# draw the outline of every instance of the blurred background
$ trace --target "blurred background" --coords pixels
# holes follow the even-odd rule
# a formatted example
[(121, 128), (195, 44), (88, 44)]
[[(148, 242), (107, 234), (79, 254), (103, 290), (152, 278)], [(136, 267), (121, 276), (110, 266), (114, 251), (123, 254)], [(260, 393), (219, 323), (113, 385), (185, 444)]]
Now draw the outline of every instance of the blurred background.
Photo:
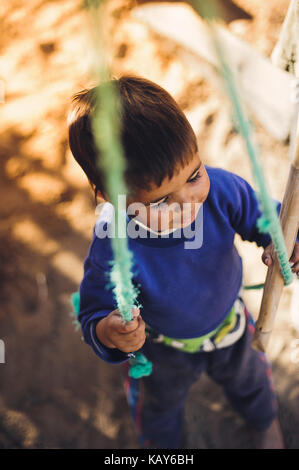
[[(138, 444), (124, 392), (121, 366), (111, 366), (99, 360), (82, 340), (80, 331), (75, 330), (71, 315), (70, 294), (77, 290), (83, 274), (83, 262), (87, 254), (96, 217), (93, 195), (83, 173), (71, 156), (67, 140), (67, 113), (72, 94), (92, 84), (88, 75), (89, 52), (85, 16), (80, 0), (11, 0), (0, 4), (1, 37), (0, 42), (0, 78), (1, 104), (0, 151), (1, 159), (0, 188), (0, 337), (5, 343), (5, 364), (0, 364), (0, 448), (137, 448)], [(167, 89), (182, 107), (198, 135), (201, 156), (205, 164), (221, 167), (238, 174), (253, 184), (250, 166), (241, 140), (233, 128), (230, 109), (224, 96), (206, 77), (203, 65), (184, 60), (181, 46), (153, 31), (137, 18), (133, 11), (145, 1), (109, 0), (109, 31), (111, 43), (111, 69), (115, 76), (130, 72), (149, 78)], [(279, 305), (278, 316), (269, 349), (269, 356), (273, 365), (273, 379), (280, 406), (280, 417), (287, 448), (299, 448), (299, 358), (294, 353), (299, 337), (290, 314), (294, 299), (295, 281), (285, 289)], [(230, 407), (219, 388), (205, 376), (192, 388), (187, 405), (186, 420), (189, 448), (246, 448), (251, 446), (246, 426)], [(257, 0), (222, 1), (225, 8), (225, 28), (248, 43), (258, 52), (269, 57), (276, 42), (289, 4), (289, 0), (272, 0), (271, 4)], [(289, 169), (288, 140), (279, 140), (270, 135), (253, 116), (269, 189), (274, 198), (282, 200)], [(266, 269), (261, 260), (262, 250), (236, 236), (236, 244), (243, 259), (245, 284), (264, 282)], [(255, 318), (258, 314), (262, 291), (245, 292), (245, 300)], [(188, 24), (181, 24), (187, 32)]]

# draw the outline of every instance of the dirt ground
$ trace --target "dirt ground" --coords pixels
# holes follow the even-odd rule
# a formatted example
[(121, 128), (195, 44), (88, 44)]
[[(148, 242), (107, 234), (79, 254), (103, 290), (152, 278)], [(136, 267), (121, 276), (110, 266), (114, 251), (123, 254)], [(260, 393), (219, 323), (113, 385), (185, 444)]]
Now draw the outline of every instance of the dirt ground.
[[(83, 342), (70, 317), (70, 294), (76, 290), (80, 282), (95, 219), (93, 196), (84, 175), (72, 158), (67, 143), (67, 111), (72, 94), (89, 85), (88, 66), (90, 59), (84, 14), (79, 0), (31, 0), (27, 2), (12, 0), (0, 4), (1, 37), (0, 42), (1, 127), (0, 148), (1, 161), (0, 184), (0, 337), (5, 343), (5, 364), (0, 364), (0, 448), (86, 448), (127, 449), (139, 447), (124, 394), (121, 366), (111, 366), (99, 360)], [(114, 55), (111, 65), (114, 75), (133, 72), (153, 80), (166, 88), (180, 103), (197, 132), (204, 163), (230, 170), (252, 182), (252, 176), (242, 143), (233, 129), (226, 101), (201, 74), (182, 62), (177, 46), (156, 34), (132, 17), (131, 11), (136, 1), (111, 0), (111, 43)], [(269, 349), (269, 356), (273, 365), (273, 379), (280, 407), (280, 418), (287, 448), (299, 448), (299, 360), (296, 348), (299, 344), (299, 330), (295, 328), (293, 315), (299, 280), (283, 290), (277, 321)], [(251, 448), (248, 430), (244, 423), (229, 406), (220, 389), (204, 376), (192, 389), (187, 403), (186, 416), (189, 448)], [(227, 20), (227, 28), (247, 41), (264, 55), (269, 56), (277, 39), (288, 5), (288, 0), (272, 0), (271, 4), (257, 0), (237, 0)], [(272, 197), (282, 200), (289, 167), (287, 142), (276, 141), (256, 122), (257, 136)], [(244, 284), (263, 282), (267, 270), (260, 260), (262, 250), (236, 236), (236, 243), (244, 261)], [(253, 315), (257, 316), (261, 298), (261, 291), (246, 292), (245, 299)]]

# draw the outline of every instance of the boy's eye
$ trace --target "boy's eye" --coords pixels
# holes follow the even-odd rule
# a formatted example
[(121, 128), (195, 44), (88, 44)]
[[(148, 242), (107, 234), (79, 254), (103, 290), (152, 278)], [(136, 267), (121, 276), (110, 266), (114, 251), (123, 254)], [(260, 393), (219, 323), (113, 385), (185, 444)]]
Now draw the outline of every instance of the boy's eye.
[[(168, 198), (168, 197), (167, 195), (164, 199), (157, 203), (150, 203), (150, 207), (154, 209), (156, 209), (160, 208), (160, 209), (165, 207), (168, 206), (164, 203), (166, 203), (166, 202)], [(165, 204), (165, 206), (163, 205)]]
[[(154, 209), (162, 209), (167, 207), (167, 203), (166, 205), (165, 202), (166, 203), (168, 199), (168, 197), (167, 195), (164, 199), (156, 203), (150, 203), (150, 207)], [(200, 177), (200, 171), (198, 171), (193, 177), (188, 180), (188, 183), (193, 183), (197, 181)]]
[(189, 179), (189, 180), (187, 181), (192, 183), (196, 181), (200, 178), (200, 171), (198, 171), (195, 175), (195, 176)]

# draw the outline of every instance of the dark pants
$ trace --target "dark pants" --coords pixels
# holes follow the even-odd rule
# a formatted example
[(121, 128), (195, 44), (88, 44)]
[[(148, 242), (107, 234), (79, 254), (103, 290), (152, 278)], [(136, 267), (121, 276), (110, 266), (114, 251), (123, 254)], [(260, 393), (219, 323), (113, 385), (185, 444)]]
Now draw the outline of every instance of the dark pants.
[(231, 405), (246, 421), (249, 426), (260, 431), (265, 430), (275, 418), (277, 409), (276, 401), (272, 386), (270, 365), (265, 355), (252, 349), (251, 342), (254, 329), (250, 314), (243, 303), (247, 321), (245, 332), (235, 344), (212, 352), (186, 353), (165, 345), (147, 340), (143, 348), (144, 355), (153, 363), (153, 371), (150, 376), (139, 379), (133, 379), (127, 376), (125, 384), (128, 400), (138, 432), (140, 442), (143, 447), (158, 448), (181, 448), (182, 426), (184, 414), (184, 405), (190, 388), (204, 371), (222, 387)]

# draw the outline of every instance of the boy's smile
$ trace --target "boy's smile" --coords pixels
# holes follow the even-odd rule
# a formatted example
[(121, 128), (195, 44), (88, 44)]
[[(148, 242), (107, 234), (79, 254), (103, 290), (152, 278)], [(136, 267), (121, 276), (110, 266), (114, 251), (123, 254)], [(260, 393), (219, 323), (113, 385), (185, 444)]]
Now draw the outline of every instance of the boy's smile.
[(163, 180), (160, 186), (152, 185), (149, 191), (141, 189), (135, 192), (134, 196), (128, 197), (128, 205), (134, 203), (135, 212), (133, 217), (154, 231), (162, 232), (178, 228), (182, 228), (192, 223), (196, 216), (200, 207), (207, 197), (210, 189), (210, 183), (208, 175), (204, 166), (199, 157), (197, 152), (190, 162), (183, 167), (180, 166), (170, 180), (168, 177)]

